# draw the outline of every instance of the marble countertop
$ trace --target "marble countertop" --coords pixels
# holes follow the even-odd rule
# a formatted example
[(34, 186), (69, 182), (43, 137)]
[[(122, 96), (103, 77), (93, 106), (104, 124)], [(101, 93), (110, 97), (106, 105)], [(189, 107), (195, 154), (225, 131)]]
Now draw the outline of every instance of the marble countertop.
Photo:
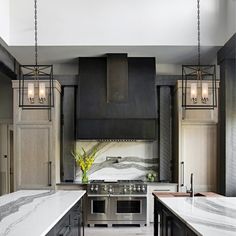
[(166, 207), (195, 232), (200, 235), (207, 236), (236, 236), (236, 197), (196, 197), (192, 198), (188, 197), (157, 197)]
[(81, 198), (85, 193), (85, 191), (65, 191), (43, 190), (23, 190), (8, 194), (0, 197), (0, 236), (17, 236), (21, 235), (28, 236), (34, 235), (35, 236), (42, 236), (48, 233), (56, 224)]

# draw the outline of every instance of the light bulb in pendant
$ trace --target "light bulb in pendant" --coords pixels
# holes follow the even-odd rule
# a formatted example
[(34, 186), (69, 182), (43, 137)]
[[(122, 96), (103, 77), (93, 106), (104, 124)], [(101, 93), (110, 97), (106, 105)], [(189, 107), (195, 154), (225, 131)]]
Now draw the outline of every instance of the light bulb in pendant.
[(39, 83), (39, 101), (40, 103), (44, 103), (46, 100), (46, 88), (45, 83)]
[(209, 98), (208, 85), (208, 83), (202, 83), (202, 99), (201, 97), (202, 103), (206, 104)]
[(190, 96), (193, 103), (197, 103), (197, 83), (191, 83), (190, 92)]
[(34, 103), (34, 83), (28, 83), (28, 100), (31, 102), (29, 103)]

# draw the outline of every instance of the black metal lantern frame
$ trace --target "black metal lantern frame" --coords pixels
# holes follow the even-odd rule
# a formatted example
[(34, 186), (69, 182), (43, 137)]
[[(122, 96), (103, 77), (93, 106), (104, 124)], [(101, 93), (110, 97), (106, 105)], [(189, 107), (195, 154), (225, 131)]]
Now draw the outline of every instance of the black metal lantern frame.
[[(35, 65), (20, 65), (19, 86), (19, 107), (23, 109), (45, 109), (49, 110), (49, 120), (51, 120), (51, 108), (54, 107), (54, 88), (53, 69), (53, 65), (38, 65), (38, 30), (37, 7), (37, 0), (34, 0), (34, 23), (35, 53)], [(33, 98), (29, 97), (30, 93), (29, 92), (29, 86), (28, 88), (29, 83), (33, 83), (33, 87), (38, 89), (38, 100)], [(39, 87), (41, 82), (44, 83), (44, 95), (42, 98), (40, 94), (40, 89)]]
[[(217, 107), (217, 92), (216, 71), (216, 66), (214, 65), (183, 65), (182, 68), (182, 107), (186, 109), (213, 109)], [(191, 87), (191, 83), (195, 83), (198, 85), (204, 83), (204, 82), (208, 83), (211, 87), (207, 90), (211, 92), (212, 93), (208, 96), (210, 97), (209, 102), (201, 103), (195, 102), (197, 103), (191, 102), (190, 103), (191, 99), (189, 95), (190, 93)]]
[[(198, 52), (198, 65), (183, 65), (182, 68), (182, 107), (186, 109), (214, 109), (217, 105), (217, 98), (216, 75), (216, 69), (215, 65), (201, 65), (201, 56), (200, 33), (200, 0), (197, 0), (197, 30), (198, 48), (197, 46)], [(199, 84), (200, 84), (202, 93), (203, 95), (203, 83), (207, 83), (207, 97), (201, 97), (201, 102), (199, 103), (192, 90), (191, 83), (194, 84), (195, 82), (195, 95), (197, 96)], [(210, 89), (211, 93), (211, 99), (209, 99), (209, 93), (208, 84), (212, 84)], [(188, 97), (189, 92), (190, 96)]]
[[(53, 85), (54, 87), (53, 80), (53, 66), (51, 65), (22, 65), (20, 66), (19, 87), (19, 106), (23, 109), (46, 109), (51, 110), (52, 107), (54, 107), (54, 90)], [(44, 82), (48, 86), (45, 88), (47, 92), (47, 97), (45, 102), (41, 103), (37, 101), (36, 100), (33, 104), (28, 99), (28, 83), (30, 82), (34, 83), (34, 86), (39, 87), (37, 84), (39, 85), (40, 82)]]

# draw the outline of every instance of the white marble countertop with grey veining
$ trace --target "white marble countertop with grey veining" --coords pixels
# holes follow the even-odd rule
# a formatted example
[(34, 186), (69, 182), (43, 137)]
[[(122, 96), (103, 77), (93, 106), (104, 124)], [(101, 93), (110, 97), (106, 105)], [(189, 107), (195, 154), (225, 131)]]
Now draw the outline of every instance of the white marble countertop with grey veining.
[(85, 191), (65, 191), (43, 190), (23, 190), (8, 194), (0, 197), (0, 236), (17, 236), (21, 235), (28, 236), (42, 236), (47, 234), (68, 211), (80, 200), (85, 193)]
[(158, 197), (161, 202), (173, 213), (183, 222), (191, 228), (195, 232), (199, 235), (208, 236), (236, 236), (236, 197), (196, 197), (192, 198), (188, 197)]

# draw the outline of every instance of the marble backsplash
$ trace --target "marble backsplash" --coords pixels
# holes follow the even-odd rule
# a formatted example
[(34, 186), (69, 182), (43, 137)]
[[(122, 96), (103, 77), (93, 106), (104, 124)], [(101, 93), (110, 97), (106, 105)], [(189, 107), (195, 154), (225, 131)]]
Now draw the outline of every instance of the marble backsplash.
[[(95, 161), (92, 167), (88, 173), (90, 180), (95, 179), (115, 180), (122, 179), (141, 179), (146, 180), (146, 173), (153, 172), (157, 173), (158, 168), (157, 145), (157, 141), (151, 142), (139, 142), (116, 142), (99, 142), (99, 151), (96, 156)], [(79, 141), (76, 143), (76, 147), (79, 148), (83, 147), (86, 151), (98, 144), (98, 142), (94, 141)], [(75, 181), (81, 181), (82, 172), (78, 166), (76, 172), (76, 176)], [(115, 157), (119, 157), (118, 159)]]

